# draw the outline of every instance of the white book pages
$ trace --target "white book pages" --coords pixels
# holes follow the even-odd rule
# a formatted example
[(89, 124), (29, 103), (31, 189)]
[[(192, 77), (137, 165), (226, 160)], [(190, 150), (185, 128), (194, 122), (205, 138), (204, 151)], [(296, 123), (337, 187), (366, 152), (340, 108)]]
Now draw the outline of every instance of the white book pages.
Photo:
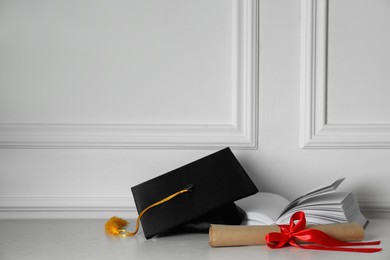
[(280, 213), (289, 203), (287, 199), (279, 195), (271, 193), (263, 192), (258, 192), (258, 193), (240, 200), (235, 203), (246, 212), (247, 216), (245, 224), (250, 225), (267, 225), (274, 224)]

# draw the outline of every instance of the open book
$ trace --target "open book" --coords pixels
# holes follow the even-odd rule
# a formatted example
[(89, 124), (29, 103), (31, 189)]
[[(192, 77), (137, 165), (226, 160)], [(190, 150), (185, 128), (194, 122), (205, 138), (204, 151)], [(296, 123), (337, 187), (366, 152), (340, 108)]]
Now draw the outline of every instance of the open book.
[(235, 203), (246, 212), (247, 216), (244, 225), (260, 225), (283, 224), (288, 224), (292, 215), (299, 210), (305, 212), (307, 224), (328, 224), (335, 223), (356, 222), (365, 227), (369, 221), (361, 214), (359, 206), (356, 200), (351, 192), (340, 192), (336, 191), (337, 187), (343, 182), (345, 178), (341, 178), (329, 185), (316, 189), (301, 196), (290, 202), (285, 198), (277, 194), (262, 192), (256, 194), (240, 200)]

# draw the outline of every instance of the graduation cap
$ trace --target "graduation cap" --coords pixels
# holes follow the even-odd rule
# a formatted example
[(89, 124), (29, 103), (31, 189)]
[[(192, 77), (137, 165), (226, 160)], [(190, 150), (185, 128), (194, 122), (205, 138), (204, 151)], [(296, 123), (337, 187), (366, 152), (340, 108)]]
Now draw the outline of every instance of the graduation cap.
[[(178, 230), (193, 231), (208, 231), (210, 224), (221, 224), (240, 225), (246, 214), (233, 203), (235, 201), (259, 192), (257, 188), (228, 147), (217, 152), (164, 174), (135, 186), (131, 188), (145, 237), (148, 239), (154, 236), (163, 234)], [(135, 233), (127, 232), (127, 236)]]

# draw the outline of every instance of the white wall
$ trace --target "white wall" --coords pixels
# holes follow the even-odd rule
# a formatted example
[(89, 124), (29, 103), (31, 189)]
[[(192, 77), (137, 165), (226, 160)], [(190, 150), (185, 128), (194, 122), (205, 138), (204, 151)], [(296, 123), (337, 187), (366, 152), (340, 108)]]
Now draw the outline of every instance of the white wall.
[(389, 81), (387, 70), (390, 52), (386, 47), (390, 41), (389, 26), (390, 1), (348, 0), (285, 0), (195, 1), (191, 0), (147, 1), (47, 1), (0, 1), (0, 218), (44, 217), (107, 217), (115, 214), (135, 216), (130, 187), (227, 146), (231, 147), (260, 190), (276, 192), (291, 198), (340, 176), (348, 177), (342, 189), (353, 191), (367, 216), (388, 217), (390, 212), (390, 192), (388, 188), (390, 133), (389, 105), (387, 101)]

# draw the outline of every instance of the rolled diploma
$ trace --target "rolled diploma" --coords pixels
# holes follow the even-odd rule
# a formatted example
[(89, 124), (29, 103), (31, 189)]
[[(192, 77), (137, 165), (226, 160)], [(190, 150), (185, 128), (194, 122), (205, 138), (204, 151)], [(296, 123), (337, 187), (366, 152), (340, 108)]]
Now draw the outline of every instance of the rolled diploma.
[[(240, 246), (249, 245), (262, 245), (266, 244), (265, 235), (271, 232), (280, 232), (280, 228), (276, 225), (252, 226), (217, 225), (211, 225), (209, 232), (209, 242), (210, 246), (215, 247)], [(342, 241), (360, 241), (364, 239), (364, 229), (359, 223), (341, 223), (339, 224), (328, 224), (308, 226), (307, 229), (316, 229), (322, 231), (332, 237)]]

